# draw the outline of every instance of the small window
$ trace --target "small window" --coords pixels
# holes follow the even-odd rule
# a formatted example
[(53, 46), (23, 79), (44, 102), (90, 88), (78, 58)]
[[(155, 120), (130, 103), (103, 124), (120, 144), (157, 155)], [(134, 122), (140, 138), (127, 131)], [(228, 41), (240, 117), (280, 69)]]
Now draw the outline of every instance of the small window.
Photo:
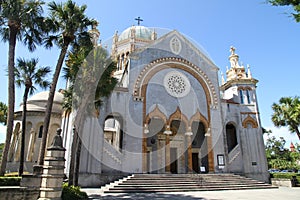
[(250, 95), (250, 91), (248, 89), (246, 92), (248, 104), (252, 103), (251, 102)]
[(42, 138), (43, 130), (43, 125), (41, 125), (39, 129), (39, 131), (38, 138)]
[(243, 90), (241, 90), (239, 91), (240, 95), (240, 103), (243, 104), (244, 104), (244, 101)]
[(124, 67), (124, 60), (125, 56), (126, 55), (122, 54), (121, 59), (121, 64), (119, 70), (122, 70)]
[(120, 66), (121, 64), (120, 61), (121, 63), (119, 56), (117, 59), (117, 70), (120, 70)]

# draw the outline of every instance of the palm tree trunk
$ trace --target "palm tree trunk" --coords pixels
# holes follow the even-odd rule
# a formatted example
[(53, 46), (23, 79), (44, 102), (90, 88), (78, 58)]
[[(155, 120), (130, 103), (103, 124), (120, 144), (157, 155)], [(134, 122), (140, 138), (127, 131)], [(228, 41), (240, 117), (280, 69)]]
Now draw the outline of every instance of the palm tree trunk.
[(74, 185), (74, 177), (75, 161), (75, 154), (78, 141), (78, 129), (77, 131), (75, 127), (73, 129), (73, 137), (71, 149), (70, 164), (69, 169), (68, 184), (69, 186)]
[(81, 149), (81, 143), (82, 145), (81, 139), (82, 138), (78, 137), (76, 156), (75, 164), (74, 175), (73, 180), (74, 186), (78, 186), (79, 174), (80, 161)]
[(69, 42), (65, 42), (63, 46), (62, 47), (59, 57), (56, 67), (49, 93), (48, 101), (46, 109), (44, 122), (43, 127), (42, 141), (41, 142), (38, 160), (38, 165), (41, 166), (43, 165), (45, 152), (47, 140), (48, 132), (50, 121), (53, 103), (56, 87), (61, 69), (63, 64), (64, 59), (66, 55), (69, 44)]
[(19, 176), (22, 176), (23, 174), (24, 165), (25, 151), (25, 143), (26, 125), (26, 119), (27, 105), (27, 101), (29, 90), (29, 88), (27, 87), (25, 87), (25, 90), (23, 98), (23, 105), (22, 122), (22, 129), (21, 142), (20, 159), (19, 172)]
[(14, 72), (15, 62), (14, 64), (15, 54), (16, 40), (17, 30), (13, 29), (10, 29), (9, 47), (8, 60), (8, 106), (7, 123), (7, 127), (6, 138), (3, 152), (2, 156), (2, 160), (0, 170), (0, 176), (4, 176), (7, 162), (8, 153), (10, 145), (11, 138), (13, 130), (14, 111), (15, 97), (15, 83)]

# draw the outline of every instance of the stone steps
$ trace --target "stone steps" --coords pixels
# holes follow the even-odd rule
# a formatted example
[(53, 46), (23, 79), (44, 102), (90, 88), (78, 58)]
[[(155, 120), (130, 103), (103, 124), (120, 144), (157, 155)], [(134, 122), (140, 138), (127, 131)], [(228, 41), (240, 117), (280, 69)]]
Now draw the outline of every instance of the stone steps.
[(162, 192), (175, 192), (198, 191), (206, 191), (229, 190), (259, 189), (265, 189), (278, 188), (268, 184), (258, 181), (237, 175), (229, 174), (135, 174), (126, 180), (119, 183), (115, 185), (107, 190), (103, 192), (108, 193), (139, 193)]

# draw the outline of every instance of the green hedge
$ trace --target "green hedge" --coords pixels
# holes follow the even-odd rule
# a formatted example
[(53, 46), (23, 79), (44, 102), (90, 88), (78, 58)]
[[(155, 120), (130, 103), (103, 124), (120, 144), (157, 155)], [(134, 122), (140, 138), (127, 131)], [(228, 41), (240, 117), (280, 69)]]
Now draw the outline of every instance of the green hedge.
[(63, 184), (62, 196), (62, 200), (86, 200), (88, 199), (88, 195), (84, 192), (80, 191), (80, 187), (72, 186), (68, 186), (68, 184), (66, 183)]
[(280, 173), (270, 173), (270, 177), (273, 178), (280, 178), (293, 179), (291, 178), (296, 177), (298, 183), (300, 183), (300, 174), (298, 173), (282, 173), (278, 172)]
[(0, 186), (20, 186), (21, 177), (0, 177)]

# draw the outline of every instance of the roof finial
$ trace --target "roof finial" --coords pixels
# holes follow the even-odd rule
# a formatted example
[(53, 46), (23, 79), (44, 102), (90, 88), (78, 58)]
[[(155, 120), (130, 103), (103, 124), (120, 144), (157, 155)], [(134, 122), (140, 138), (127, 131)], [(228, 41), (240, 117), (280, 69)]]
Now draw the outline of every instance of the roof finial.
[(250, 66), (251, 65), (247, 64), (247, 70), (248, 68), (247, 75), (248, 78), (252, 78), (251, 71), (250, 70)]
[(140, 26), (140, 22), (144, 20), (139, 17), (138, 17), (134, 19), (138, 21), (138, 26)]
[(230, 48), (231, 56), (230, 54), (229, 59), (231, 64), (231, 68), (235, 68), (240, 67), (238, 61), (239, 63), (239, 57), (235, 52), (236, 49), (232, 46)]
[(231, 55), (235, 55), (235, 49), (236, 51), (235, 47), (231, 46), (230, 49)]
[(221, 72), (221, 84), (224, 85), (225, 83), (225, 81), (223, 72)]

